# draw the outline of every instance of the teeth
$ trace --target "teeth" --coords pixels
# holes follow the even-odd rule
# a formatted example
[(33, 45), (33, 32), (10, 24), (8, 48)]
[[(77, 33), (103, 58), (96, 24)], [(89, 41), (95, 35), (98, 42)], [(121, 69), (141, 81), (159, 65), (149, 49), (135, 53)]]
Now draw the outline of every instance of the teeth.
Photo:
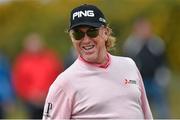
[(90, 45), (88, 46), (87, 46), (82, 47), (86, 50), (92, 49), (94, 46), (95, 45)]

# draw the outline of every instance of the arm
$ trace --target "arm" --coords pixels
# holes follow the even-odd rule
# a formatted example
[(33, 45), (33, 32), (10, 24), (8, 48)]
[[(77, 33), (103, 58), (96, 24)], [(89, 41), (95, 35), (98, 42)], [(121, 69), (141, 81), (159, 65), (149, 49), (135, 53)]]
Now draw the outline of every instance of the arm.
[(71, 108), (72, 110), (71, 105), (72, 101), (68, 96), (63, 89), (60, 88), (58, 91), (55, 91), (52, 89), (51, 88), (46, 99), (43, 115), (43, 120), (60, 119), (70, 119), (71, 117)]
[(139, 80), (140, 91), (141, 89), (141, 104), (144, 115), (144, 118), (147, 119), (153, 119), (153, 118), (150, 108), (147, 98), (146, 93), (142, 79), (141, 75), (138, 69), (137, 68), (137, 72), (139, 77), (140, 82)]

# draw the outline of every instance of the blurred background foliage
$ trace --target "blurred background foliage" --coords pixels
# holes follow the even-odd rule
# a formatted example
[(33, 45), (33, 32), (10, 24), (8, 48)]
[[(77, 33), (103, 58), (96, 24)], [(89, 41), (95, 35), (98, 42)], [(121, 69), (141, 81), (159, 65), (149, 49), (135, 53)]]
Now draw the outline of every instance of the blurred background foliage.
[(179, 36), (180, 28), (180, 1), (178, 0), (114, 0), (56, 0), (12, 0), (11, 2), (5, 3), (0, 5), (0, 48), (9, 54), (13, 60), (16, 55), (21, 49), (21, 43), (25, 36), (31, 32), (37, 32), (41, 34), (49, 47), (59, 52), (63, 57), (67, 52), (71, 44), (69, 37), (65, 32), (68, 27), (69, 21), (69, 14), (72, 8), (76, 6), (84, 3), (88, 3), (98, 5), (104, 12), (108, 20), (110, 25), (114, 29), (114, 34), (118, 40), (116, 46), (116, 51), (114, 51), (114, 54), (121, 55), (121, 46), (124, 41), (129, 34), (132, 26), (132, 23), (136, 17), (140, 16), (144, 16), (150, 19), (153, 25), (155, 33), (159, 35), (166, 42), (167, 48), (167, 53), (168, 59), (172, 69), (178, 71), (180, 70), (180, 54), (178, 54), (180, 43), (180, 34)]
[(104, 11), (104, 13), (110, 25), (114, 32), (114, 36), (116, 36), (118, 40), (116, 46), (115, 45), (116, 50), (111, 53), (117, 55), (121, 55), (122, 44), (126, 38), (127, 38), (131, 31), (133, 21), (139, 16), (144, 16), (148, 18), (152, 23), (153, 27), (155, 33), (161, 37), (165, 41), (167, 48), (167, 55), (169, 63), (171, 69), (173, 74), (172, 79), (176, 81), (174, 85), (171, 81), (170, 90), (170, 95), (172, 91), (175, 96), (171, 96), (172, 99), (171, 104), (172, 110), (172, 114), (175, 118), (179, 117), (180, 110), (178, 106), (172, 103), (180, 100), (179, 93), (179, 88), (178, 83), (180, 67), (180, 14), (180, 0), (9, 0), (9, 2), (4, 2), (0, 4), (0, 49), (10, 56), (11, 60), (13, 61), (17, 54), (21, 51), (22, 47), (22, 42), (27, 35), (32, 32), (38, 32), (44, 39), (47, 44), (47, 46), (57, 51), (61, 58), (64, 58), (68, 51), (71, 46), (71, 42), (69, 36), (65, 31), (67, 30), (69, 23), (69, 17), (71, 9), (78, 5), (86, 3), (94, 4)]

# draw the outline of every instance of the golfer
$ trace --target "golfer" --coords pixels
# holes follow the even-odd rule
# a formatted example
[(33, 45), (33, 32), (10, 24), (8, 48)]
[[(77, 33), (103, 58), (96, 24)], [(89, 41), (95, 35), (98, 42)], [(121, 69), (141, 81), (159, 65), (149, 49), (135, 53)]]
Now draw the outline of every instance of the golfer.
[(108, 51), (113, 45), (115, 38), (111, 35), (112, 33), (111, 29), (108, 26), (107, 21), (100, 9), (93, 5), (84, 4), (75, 8), (71, 11), (69, 31), (69, 34), (76, 51), (77, 51), (79, 55), (77, 59), (70, 67), (60, 74), (51, 86), (48, 93), (44, 109), (43, 118), (44, 120), (47, 119), (152, 119), (152, 115), (146, 95), (144, 87), (141, 76), (137, 68), (135, 63), (132, 59), (125, 57), (120, 57), (111, 55)]

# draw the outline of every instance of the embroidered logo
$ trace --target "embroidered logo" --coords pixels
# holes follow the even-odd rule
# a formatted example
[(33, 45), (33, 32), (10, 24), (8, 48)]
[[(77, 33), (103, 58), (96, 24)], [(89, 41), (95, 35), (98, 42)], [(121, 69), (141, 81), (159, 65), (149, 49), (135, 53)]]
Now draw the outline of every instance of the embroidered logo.
[(52, 110), (52, 103), (48, 103), (48, 104), (44, 115), (46, 120), (48, 118), (51, 117), (50, 115), (50, 111)]
[(99, 20), (100, 21), (106, 23), (106, 20), (104, 18), (100, 17)]
[(73, 14), (73, 19), (74, 21), (75, 17), (79, 17), (77, 18), (84, 17), (94, 17), (95, 15), (93, 10), (86, 10), (84, 11), (78, 11), (74, 13)]
[(124, 79), (124, 83), (127, 84), (136, 84), (136, 82), (137, 81), (133, 80)]

